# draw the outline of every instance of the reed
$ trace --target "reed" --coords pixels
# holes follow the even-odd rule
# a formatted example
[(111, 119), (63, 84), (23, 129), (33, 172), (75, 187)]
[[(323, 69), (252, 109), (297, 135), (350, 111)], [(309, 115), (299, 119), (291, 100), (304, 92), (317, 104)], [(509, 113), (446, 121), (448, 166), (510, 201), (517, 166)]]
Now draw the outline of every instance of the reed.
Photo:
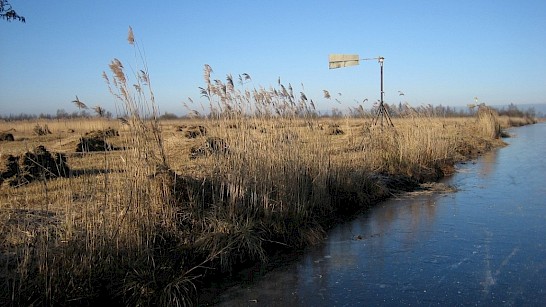
[[(225, 81), (216, 79), (211, 66), (204, 66), (204, 84), (200, 89), (207, 107), (188, 102), (188, 111), (197, 116), (191, 120), (160, 121), (146, 63), (130, 28), (127, 40), (135, 50), (134, 74), (127, 74), (123, 63), (116, 59), (111, 62), (109, 74), (103, 74), (110, 91), (123, 107), (123, 122), (102, 118), (90, 120), (0, 123), (0, 130), (15, 129), (15, 142), (2, 143), (1, 155), (21, 154), (36, 143), (66, 155), (71, 171), (70, 177), (36, 182), (17, 188), (2, 186), (0, 190), (0, 304), (5, 305), (85, 305), (106, 302), (124, 305), (196, 305), (200, 285), (216, 273), (229, 272), (250, 261), (264, 262), (277, 250), (298, 248), (321, 241), (327, 229), (335, 220), (374, 204), (400, 190), (449, 174), (449, 167), (479, 151), (499, 145), (499, 119), (493, 111), (485, 109), (474, 118), (439, 118), (427, 113), (409, 112), (405, 116), (393, 119), (396, 128), (371, 127), (371, 114), (358, 113), (358, 117), (319, 118), (313, 102), (304, 92), (280, 81), (273, 88), (250, 87), (251, 75), (226, 76)], [(104, 136), (121, 150), (75, 153), (76, 140), (87, 131), (117, 128), (121, 135)], [(52, 135), (34, 136), (31, 131), (36, 124), (48, 125)], [(183, 133), (192, 126), (201, 132), (188, 139)], [(330, 133), (325, 127), (336, 128), (344, 133)]]
[(477, 117), (478, 125), (481, 129), (480, 130), (483, 135), (490, 138), (497, 139), (501, 136), (501, 126), (498, 119), (498, 113), (491, 108), (483, 105), (480, 105), (477, 113)]
[[(161, 158), (160, 151), (147, 122), (136, 132), (128, 128), (112, 139), (128, 149), (121, 151), (77, 154), (61, 140), (61, 147), (56, 139), (48, 141), (29, 135), (28, 139), (66, 152), (73, 176), (47, 181), (47, 187), (38, 183), (16, 189), (3, 187), (0, 193), (2, 201), (2, 266), (4, 302), (22, 304), (35, 302), (66, 303), (96, 302), (104, 297), (122, 304), (157, 304), (171, 302), (194, 302), (200, 275), (223, 271), (227, 272), (248, 261), (266, 261), (272, 251), (320, 242), (333, 216), (353, 212), (389, 195), (395, 187), (384, 178), (403, 176), (419, 181), (433, 180), (442, 164), (461, 160), (477, 146), (494, 140), (472, 134), (479, 122), (475, 119), (406, 118), (394, 119), (396, 130), (367, 129), (368, 124), (361, 119), (346, 118), (334, 121), (346, 134), (331, 135), (317, 127), (330, 125), (332, 120), (286, 117), (231, 117), (160, 123), (165, 159)], [(203, 144), (208, 136), (224, 140), (229, 146), (229, 152), (216, 152), (194, 159), (190, 158), (191, 147)], [(207, 135), (187, 140), (174, 125), (200, 125), (207, 126)], [(113, 121), (104, 126), (113, 126)]]

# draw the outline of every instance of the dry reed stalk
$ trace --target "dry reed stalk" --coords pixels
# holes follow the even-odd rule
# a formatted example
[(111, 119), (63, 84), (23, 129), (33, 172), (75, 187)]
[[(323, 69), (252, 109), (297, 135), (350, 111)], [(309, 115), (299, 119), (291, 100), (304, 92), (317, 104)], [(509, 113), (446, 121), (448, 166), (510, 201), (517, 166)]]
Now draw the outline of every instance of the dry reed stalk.
[(480, 104), (477, 114), (477, 119), (480, 130), (485, 137), (495, 139), (499, 139), (501, 132), (501, 127), (498, 120), (498, 115), (496, 111), (489, 107)]

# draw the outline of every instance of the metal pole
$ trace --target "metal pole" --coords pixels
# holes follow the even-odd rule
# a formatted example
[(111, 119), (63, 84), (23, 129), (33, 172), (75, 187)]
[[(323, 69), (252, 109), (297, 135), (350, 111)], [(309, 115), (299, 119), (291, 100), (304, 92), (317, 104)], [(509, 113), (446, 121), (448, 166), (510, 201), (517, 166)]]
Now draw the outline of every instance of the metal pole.
[(380, 103), (378, 111), (376, 117), (374, 121), (374, 125), (377, 123), (378, 117), (381, 117), (381, 125), (383, 128), (383, 123), (385, 119), (390, 125), (390, 126), (394, 127), (394, 126), (390, 118), (390, 116), (387, 110), (384, 105), (384, 101), (383, 80), (383, 66), (384, 58), (382, 57), (377, 57), (378, 61), (380, 64)]
[(380, 68), (381, 82), (381, 98), (380, 102), (382, 106), (383, 104), (383, 94), (384, 96), (383, 87), (383, 59), (381, 56), (379, 60), (380, 64)]
[(380, 74), (381, 78), (380, 87), (381, 85), (380, 91), (381, 89), (380, 96), (380, 110), (381, 122), (381, 126), (383, 126), (383, 119), (384, 115), (383, 113), (382, 115), (384, 106), (383, 103), (383, 98), (384, 94), (383, 87), (383, 57), (381, 57), (379, 58), (380, 66)]

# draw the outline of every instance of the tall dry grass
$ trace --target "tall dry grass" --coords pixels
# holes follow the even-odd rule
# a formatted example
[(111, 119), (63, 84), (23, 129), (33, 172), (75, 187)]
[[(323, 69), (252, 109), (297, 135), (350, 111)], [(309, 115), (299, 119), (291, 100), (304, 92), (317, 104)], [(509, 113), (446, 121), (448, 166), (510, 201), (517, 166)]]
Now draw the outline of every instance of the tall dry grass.
[[(234, 79), (230, 74), (223, 81), (215, 79), (211, 66), (204, 67), (204, 86), (200, 89), (207, 106), (187, 104), (194, 115), (210, 113), (207, 117), (197, 117), (190, 123), (206, 127), (206, 133), (190, 140), (173, 130), (171, 122), (160, 123), (147, 65), (130, 29), (128, 39), (135, 51), (135, 64), (129, 74), (121, 61), (114, 58), (109, 67), (111, 72), (102, 74), (113, 96), (119, 100), (126, 124), (118, 140), (124, 150), (107, 152), (74, 154), (66, 145), (67, 134), (59, 134), (70, 126), (78, 133), (114, 125), (111, 121), (47, 124), (53, 134), (20, 141), (11, 150), (2, 145), (2, 154), (25, 149), (22, 143), (48, 142), (53, 148), (69, 153), (72, 177), (35, 183), (16, 189), (4, 187), (0, 190), (0, 247), (0, 301), (4, 305), (85, 305), (106, 302), (127, 305), (191, 305), (196, 303), (198, 288), (204, 278), (222, 272), (228, 272), (249, 261), (266, 261), (275, 250), (299, 247), (320, 242), (335, 218), (352, 213), (419, 182), (436, 179), (446, 173), (446, 167), (496, 142), (498, 121), (494, 112), (484, 112), (476, 118), (462, 119), (437, 118), (427, 114), (410, 113), (407, 117), (393, 119), (395, 128), (371, 126), (373, 116), (369, 114), (355, 118), (322, 119), (318, 117), (314, 103), (303, 91), (278, 81), (274, 88), (251, 87), (251, 77), (244, 73)], [(33, 123), (22, 123), (16, 130), (30, 135)], [(192, 147), (200, 147), (202, 155), (191, 157)]]
[(501, 125), (498, 118), (498, 113), (493, 109), (484, 105), (480, 105), (478, 110), (477, 115), (478, 126), (481, 128), (480, 131), (482, 134), (493, 139), (498, 139), (501, 134)]
[[(96, 169), (85, 169), (67, 180), (60, 179), (43, 186), (25, 187), (25, 197), (16, 191), (2, 191), (2, 253), (2, 279), (0, 300), (7, 305), (77, 305), (103, 301), (117, 302), (132, 305), (189, 305), (196, 289), (190, 281), (195, 277), (185, 274), (197, 265), (191, 253), (183, 254), (181, 244), (184, 240), (178, 237), (178, 211), (174, 207), (173, 178), (167, 167), (155, 101), (146, 66), (139, 49), (134, 43), (136, 63), (136, 74), (127, 74), (121, 61), (114, 59), (110, 65), (111, 75), (103, 74), (111, 92), (122, 104), (126, 125), (121, 141), (125, 149), (115, 154), (105, 153), (75, 155), (74, 159), (85, 159), (89, 155), (91, 159), (101, 161), (101, 166)], [(54, 131), (73, 126), (71, 122), (48, 126)], [(37, 195), (53, 190), (43, 199), (26, 196), (34, 190)], [(21, 123), (16, 130), (23, 135), (30, 128)], [(96, 128), (93, 123), (76, 129), (87, 130)], [(49, 141), (43, 137), (33, 141)], [(28, 141), (24, 139), (17, 142), (22, 144)]]
[(94, 117), (88, 118), (54, 119), (23, 120), (15, 122), (0, 121), (0, 131), (6, 131), (10, 130), (15, 135), (28, 136), (34, 134), (34, 130), (37, 125), (42, 127), (46, 126), (51, 130), (52, 134), (61, 134), (80, 133), (93, 130), (105, 129), (113, 126), (113, 128), (119, 129), (120, 127), (119, 123), (106, 118)]

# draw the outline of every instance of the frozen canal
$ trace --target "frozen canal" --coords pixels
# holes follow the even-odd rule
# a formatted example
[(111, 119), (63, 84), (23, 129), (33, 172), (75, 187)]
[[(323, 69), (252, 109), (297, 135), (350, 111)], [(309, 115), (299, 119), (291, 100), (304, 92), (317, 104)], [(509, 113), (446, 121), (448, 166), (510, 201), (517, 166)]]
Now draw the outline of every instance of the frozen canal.
[(263, 276), (257, 276), (225, 291), (217, 298), (219, 306), (432, 306), (546, 306), (546, 123), (512, 129), (513, 138), (507, 139), (509, 146), (487, 154), (475, 161), (458, 166), (458, 173), (442, 182), (457, 188), (458, 192), (406, 196), (382, 203), (366, 213), (331, 230), (325, 243), (309, 249), (294, 262), (277, 268)]

